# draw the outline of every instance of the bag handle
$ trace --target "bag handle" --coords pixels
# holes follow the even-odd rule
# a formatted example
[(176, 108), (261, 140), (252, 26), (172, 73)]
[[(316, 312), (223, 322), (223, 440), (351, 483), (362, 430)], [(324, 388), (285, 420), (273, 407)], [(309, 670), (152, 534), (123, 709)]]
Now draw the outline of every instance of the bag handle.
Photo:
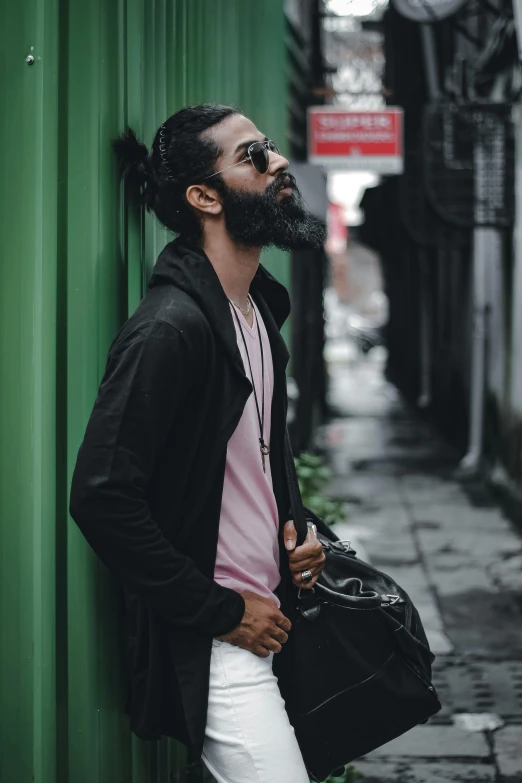
[(285, 457), (285, 465), (291, 512), (293, 516), (294, 523), (297, 533), (297, 546), (304, 544), (308, 531), (308, 527), (304, 508), (301, 496), (288, 430), (286, 428), (285, 433), (284, 455)]
[(353, 595), (340, 593), (330, 589), (323, 585), (316, 583), (315, 588), (321, 598), (330, 604), (350, 609), (363, 610), (369, 610), (378, 609), (396, 602), (390, 599), (398, 599), (398, 596), (391, 596), (381, 595), (375, 591), (362, 591), (362, 581), (356, 577), (349, 580), (357, 590)]
[[(285, 455), (285, 464), (291, 509), (297, 533), (297, 545), (302, 545), (308, 533), (308, 527), (304, 507), (302, 501), (288, 430), (286, 428), (284, 449)], [(394, 597), (382, 596), (374, 591), (362, 591), (362, 582), (358, 579), (353, 579), (354, 591), (355, 595), (344, 595), (333, 591), (328, 588), (316, 583), (315, 588), (320, 595), (327, 601), (347, 608), (367, 610), (376, 609), (384, 605), (387, 600)]]

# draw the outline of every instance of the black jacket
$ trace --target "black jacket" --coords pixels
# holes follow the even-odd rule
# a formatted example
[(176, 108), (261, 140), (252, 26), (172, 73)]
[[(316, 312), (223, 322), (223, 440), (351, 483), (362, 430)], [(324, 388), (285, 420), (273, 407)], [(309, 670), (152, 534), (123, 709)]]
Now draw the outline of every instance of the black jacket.
[[(178, 239), (166, 245), (155, 266), (145, 298), (117, 335), (109, 351), (107, 365), (79, 453), (72, 482), (69, 512), (98, 556), (119, 577), (125, 589), (127, 608), (129, 679), (130, 688), (128, 706), (132, 730), (141, 738), (175, 737), (189, 746), (195, 758), (201, 754), (206, 720), (211, 639), (238, 626), (244, 611), (244, 598), (213, 580), (227, 446), (252, 389), (243, 367), (229, 305), (217, 275), (204, 253)], [(281, 530), (290, 513), (283, 463), (283, 441), (287, 407), (285, 370), (289, 356), (279, 330), (289, 313), (289, 298), (285, 289), (260, 266), (250, 290), (263, 318), (270, 339), (274, 368), (270, 459)], [(280, 534), (281, 584), (278, 591), (284, 613), (290, 614), (295, 598), (285, 551)]]

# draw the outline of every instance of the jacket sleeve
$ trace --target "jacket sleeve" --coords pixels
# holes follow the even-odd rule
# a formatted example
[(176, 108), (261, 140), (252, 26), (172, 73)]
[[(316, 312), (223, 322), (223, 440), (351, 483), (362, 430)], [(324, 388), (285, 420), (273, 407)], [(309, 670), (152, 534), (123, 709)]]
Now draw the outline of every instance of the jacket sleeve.
[(156, 612), (176, 625), (214, 636), (228, 632), (239, 624), (244, 614), (245, 602), (239, 593), (219, 585), (200, 571), (192, 559), (175, 549), (152, 518), (146, 494), (156, 464), (189, 390), (189, 353), (181, 333), (165, 321), (150, 321), (116, 339), (110, 351), (106, 369), (78, 456), (72, 480), (70, 500), (70, 514), (97, 555), (118, 578)]

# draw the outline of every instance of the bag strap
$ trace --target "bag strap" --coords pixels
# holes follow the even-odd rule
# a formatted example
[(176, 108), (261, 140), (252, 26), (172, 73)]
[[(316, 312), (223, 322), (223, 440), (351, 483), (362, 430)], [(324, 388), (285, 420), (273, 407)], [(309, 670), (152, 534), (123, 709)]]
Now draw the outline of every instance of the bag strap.
[[(287, 429), (285, 435), (285, 463), (288, 492), (290, 496), (290, 507), (293, 516), (295, 528), (297, 532), (297, 545), (300, 546), (304, 541), (308, 533), (308, 525), (301, 495), (289, 434)], [(389, 597), (380, 595), (373, 590), (363, 591), (361, 579), (353, 579), (354, 588), (354, 595), (344, 595), (324, 587), (317, 582), (315, 588), (325, 601), (351, 609), (379, 609)]]
[(297, 475), (288, 430), (286, 428), (285, 433), (284, 453), (285, 459), (285, 469), (289, 494), (290, 506), (297, 534), (297, 545), (299, 546), (305, 541), (308, 531), (307, 521), (299, 487)]
[[(329, 603), (347, 608), (363, 610), (369, 610), (381, 608), (390, 598), (397, 598), (393, 596), (382, 596), (374, 591), (362, 591), (362, 583), (360, 579), (352, 579), (353, 584), (358, 588), (354, 590), (354, 595), (344, 595), (331, 590), (316, 582), (315, 589), (322, 598)], [(302, 501), (288, 430), (286, 430), (284, 450), (285, 454), (285, 465), (291, 510), (297, 533), (297, 545), (301, 545), (307, 536), (308, 528), (304, 507)]]

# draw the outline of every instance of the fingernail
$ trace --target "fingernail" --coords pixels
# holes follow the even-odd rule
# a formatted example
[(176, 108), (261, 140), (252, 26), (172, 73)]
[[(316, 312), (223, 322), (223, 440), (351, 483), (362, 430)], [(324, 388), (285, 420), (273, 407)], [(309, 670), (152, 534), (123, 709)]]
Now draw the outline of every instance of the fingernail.
[(286, 539), (285, 545), (287, 550), (293, 550), (295, 547), (295, 543), (293, 540), (289, 539), (287, 541)]

